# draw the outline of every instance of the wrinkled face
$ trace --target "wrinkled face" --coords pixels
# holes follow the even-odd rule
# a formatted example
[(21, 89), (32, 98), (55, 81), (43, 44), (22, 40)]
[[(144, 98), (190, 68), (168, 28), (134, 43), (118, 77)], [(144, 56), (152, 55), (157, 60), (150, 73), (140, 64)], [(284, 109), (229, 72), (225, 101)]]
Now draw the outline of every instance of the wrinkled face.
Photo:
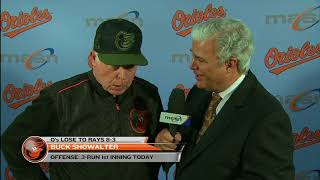
[(208, 39), (210, 40), (200, 41), (193, 40), (192, 45), (192, 56), (193, 54), (192, 65), (191, 63), (190, 68), (195, 75), (196, 80), (196, 84), (198, 88), (204, 89), (216, 92), (220, 92), (224, 90), (224, 86), (226, 78), (227, 70), (226, 65), (219, 63), (219, 58), (216, 52), (217, 46), (216, 40)]
[(91, 60), (91, 64), (93, 71), (93, 73), (98, 82), (99, 82), (106, 91), (115, 96), (123, 94), (130, 86), (136, 74), (137, 67), (136, 65), (114, 66), (105, 64), (99, 60), (98, 56), (97, 56), (93, 51)]

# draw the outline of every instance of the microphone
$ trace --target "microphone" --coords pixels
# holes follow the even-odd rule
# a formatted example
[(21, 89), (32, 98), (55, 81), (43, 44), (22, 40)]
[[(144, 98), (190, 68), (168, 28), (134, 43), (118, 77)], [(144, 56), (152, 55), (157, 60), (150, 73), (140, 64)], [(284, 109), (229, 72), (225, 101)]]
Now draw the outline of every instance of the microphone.
[[(169, 124), (169, 130), (170, 134), (174, 137), (176, 133), (180, 128), (180, 126), (190, 119), (189, 116), (185, 115), (185, 95), (184, 90), (176, 88), (174, 89), (173, 89), (170, 95), (168, 104), (168, 108), (167, 112), (161, 112), (160, 117), (160, 122)], [(162, 165), (164, 171), (166, 175), (166, 179), (168, 179), (168, 173), (172, 163), (165, 163)]]
[(185, 113), (185, 95), (183, 90), (181, 89), (176, 88), (174, 89), (173, 89), (169, 98), (168, 107), (168, 111), (166, 112), (161, 112), (160, 117), (160, 122), (169, 124), (169, 131), (173, 137), (176, 133), (180, 126), (190, 119), (190, 117), (186, 115), (184, 115)]
[[(183, 90), (181, 89), (180, 89), (177, 88), (173, 89), (170, 95), (168, 105), (168, 111), (169, 113), (173, 113), (181, 115), (185, 113), (185, 94)], [(181, 116), (177, 116), (170, 119), (172, 123), (169, 123), (169, 131), (173, 137), (174, 137), (178, 129), (178, 125), (182, 125), (183, 123), (182, 118)]]

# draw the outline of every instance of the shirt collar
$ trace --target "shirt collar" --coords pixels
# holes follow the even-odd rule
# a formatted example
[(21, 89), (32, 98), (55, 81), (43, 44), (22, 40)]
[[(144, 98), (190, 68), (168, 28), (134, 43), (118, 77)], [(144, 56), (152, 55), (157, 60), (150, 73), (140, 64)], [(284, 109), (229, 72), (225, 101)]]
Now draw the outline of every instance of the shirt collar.
[[(245, 78), (245, 74), (241, 74), (239, 78), (225, 90), (219, 93), (218, 93), (221, 98), (224, 99), (227, 95), (232, 94), (235, 89), (239, 86), (244, 79)], [(213, 95), (216, 93), (214, 92), (211, 94)]]

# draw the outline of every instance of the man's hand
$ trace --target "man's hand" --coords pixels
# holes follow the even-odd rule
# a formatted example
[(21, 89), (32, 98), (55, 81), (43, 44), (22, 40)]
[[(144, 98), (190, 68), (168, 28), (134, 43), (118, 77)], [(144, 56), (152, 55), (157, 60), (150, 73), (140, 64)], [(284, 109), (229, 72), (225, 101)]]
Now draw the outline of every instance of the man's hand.
[(155, 143), (166, 143), (164, 144), (157, 144), (154, 146), (161, 148), (163, 150), (175, 150), (177, 148), (177, 144), (179, 144), (181, 140), (181, 135), (178, 131), (173, 138), (173, 136), (171, 134), (168, 130), (168, 129), (165, 128), (160, 132), (158, 134), (155, 140)]

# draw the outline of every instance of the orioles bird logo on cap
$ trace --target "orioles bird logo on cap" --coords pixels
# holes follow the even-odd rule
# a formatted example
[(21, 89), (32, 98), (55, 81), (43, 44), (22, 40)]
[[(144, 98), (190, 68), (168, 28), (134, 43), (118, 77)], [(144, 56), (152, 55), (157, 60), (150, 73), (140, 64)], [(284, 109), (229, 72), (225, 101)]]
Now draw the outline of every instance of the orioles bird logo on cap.
[(116, 36), (115, 40), (115, 44), (118, 49), (124, 51), (128, 50), (129, 49), (130, 49), (134, 42), (135, 35), (133, 33), (129, 33), (122, 31), (120, 31)]

